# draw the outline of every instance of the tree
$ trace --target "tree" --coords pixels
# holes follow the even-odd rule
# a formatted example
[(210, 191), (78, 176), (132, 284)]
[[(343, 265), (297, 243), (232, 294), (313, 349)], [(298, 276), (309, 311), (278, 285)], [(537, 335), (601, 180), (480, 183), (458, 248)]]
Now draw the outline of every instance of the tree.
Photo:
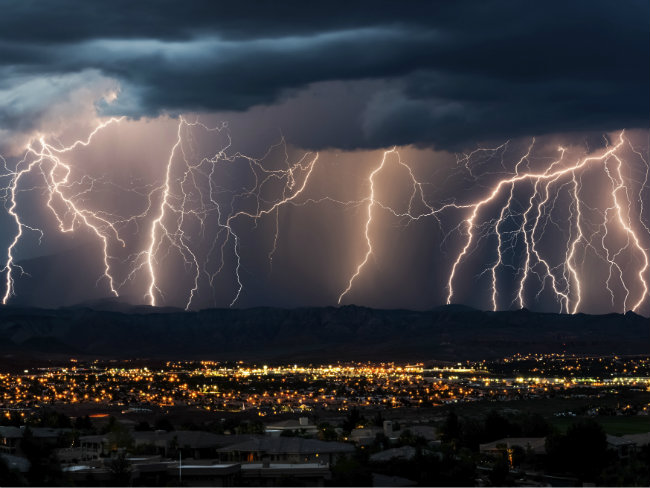
[(338, 435), (336, 431), (332, 425), (326, 422), (318, 424), (318, 428), (319, 432), (318, 436), (320, 440), (327, 441), (335, 441), (338, 439)]
[(373, 418), (372, 421), (373, 425), (379, 427), (383, 427), (384, 418), (380, 410)]
[(461, 445), (474, 451), (478, 450), (481, 443), (485, 442), (486, 435), (485, 434), (485, 423), (475, 418), (468, 418), (463, 420), (461, 432)]
[(175, 429), (173, 425), (169, 419), (165, 417), (160, 417), (162, 418), (157, 419), (154, 425), (154, 429), (157, 430), (163, 430), (168, 432), (176, 430)]
[(374, 441), (373, 446), (377, 450), (384, 450), (390, 448), (391, 444), (391, 441), (383, 432), (381, 433), (376, 434)]
[(141, 421), (133, 427), (136, 432), (150, 431), (153, 430), (149, 423), (146, 421)]
[(30, 467), (27, 473), (28, 484), (32, 486), (60, 486), (63, 481), (63, 477), (60, 465), (51, 446), (34, 438), (31, 430), (28, 425), (24, 431), (23, 436), (20, 442), (19, 449), (30, 463)]
[(348, 433), (349, 433), (359, 425), (363, 420), (363, 419), (358, 409), (355, 407), (350, 410), (345, 419), (342, 425), (343, 430)]
[(508, 462), (505, 457), (499, 457), (495, 463), (489, 475), (490, 482), (494, 486), (514, 486), (514, 481), (509, 473), (509, 466)]
[(452, 409), (448, 414), (446, 419), (441, 429), (441, 438), (443, 442), (450, 443), (455, 440), (459, 440), (461, 436), (461, 427), (460, 422), (456, 413)]
[(130, 484), (131, 474), (131, 464), (126, 457), (126, 453), (122, 451), (108, 463), (108, 468), (111, 474), (112, 481), (115, 486), (127, 486)]
[(548, 435), (552, 432), (552, 427), (544, 417), (538, 413), (530, 414), (532, 413), (525, 413), (520, 417), (521, 427), (521, 435), (524, 437), (544, 437)]
[(86, 416), (76, 418), (74, 424), (74, 428), (77, 430), (83, 431), (85, 432), (94, 430), (93, 424), (88, 415), (84, 415)]
[(401, 432), (399, 439), (399, 444), (403, 446), (421, 447), (426, 446), (427, 442), (424, 437), (413, 434), (411, 430), (406, 429)]
[(602, 470), (608, 456), (606, 435), (601, 426), (593, 420), (587, 419), (575, 423), (569, 427), (566, 434), (552, 434), (546, 438), (547, 463), (548, 469), (554, 472), (570, 473), (585, 481), (593, 481)]
[(115, 422), (112, 427), (110, 432), (108, 434), (109, 445), (111, 450), (132, 448), (134, 443), (134, 439), (128, 429), (123, 425), (117, 422)]
[(253, 421), (244, 422), (240, 424), (238, 429), (238, 433), (245, 434), (264, 434), (265, 430), (265, 426), (261, 421), (257, 420), (251, 420)]
[(332, 478), (328, 484), (330, 486), (372, 486), (372, 474), (368, 466), (355, 459), (342, 459), (332, 467)]
[(489, 442), (518, 434), (516, 427), (511, 424), (509, 420), (501, 415), (493, 409), (487, 416), (485, 420), (485, 440)]
[(575, 468), (574, 472), (582, 479), (593, 480), (600, 472), (607, 457), (607, 442), (606, 435), (601, 426), (592, 419), (584, 420), (572, 425), (567, 432), (567, 442)]

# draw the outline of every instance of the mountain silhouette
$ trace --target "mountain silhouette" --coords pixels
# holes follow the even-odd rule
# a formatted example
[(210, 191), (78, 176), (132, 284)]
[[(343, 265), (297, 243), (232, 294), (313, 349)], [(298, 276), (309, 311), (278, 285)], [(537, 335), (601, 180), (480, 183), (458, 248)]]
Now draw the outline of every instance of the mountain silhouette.
[(6, 355), (36, 355), (40, 358), (68, 356), (86, 357), (291, 361), (392, 360), (396, 361), (490, 359), (518, 353), (647, 354), (650, 350), (650, 320), (633, 313), (598, 315), (565, 315), (533, 312), (525, 310), (508, 312), (485, 312), (457, 305), (438, 307), (430, 311), (384, 310), (353, 306), (291, 309), (265, 308), (237, 309), (211, 309), (189, 312), (100, 301), (100, 309), (91, 308), (92, 303), (54, 310), (8, 306), (0, 309), (0, 353)]

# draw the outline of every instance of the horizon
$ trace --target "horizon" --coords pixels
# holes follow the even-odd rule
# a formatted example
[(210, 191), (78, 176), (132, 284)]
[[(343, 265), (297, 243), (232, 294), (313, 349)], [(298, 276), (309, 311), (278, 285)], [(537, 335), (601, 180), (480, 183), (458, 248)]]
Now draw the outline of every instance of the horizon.
[(134, 303), (126, 300), (122, 297), (108, 297), (95, 299), (70, 305), (63, 305), (55, 308), (24, 305), (17, 305), (7, 304), (2, 308), (9, 309), (30, 309), (50, 311), (85, 308), (99, 312), (131, 313), (127, 311), (101, 309), (102, 306), (113, 304), (144, 310), (151, 310), (153, 314), (158, 310), (166, 310), (170, 313), (190, 314), (213, 310), (225, 310), (234, 312), (261, 309), (272, 309), (286, 311), (306, 309), (338, 309), (353, 308), (387, 312), (396, 311), (423, 313), (447, 309), (471, 311), (482, 313), (508, 314), (525, 313), (562, 316), (583, 316), (634, 315), (645, 318), (649, 317), (630, 310), (623, 312), (592, 313), (580, 312), (572, 313), (566, 312), (538, 311), (527, 308), (508, 310), (492, 310), (482, 309), (459, 303), (443, 304), (421, 309), (409, 308), (389, 308), (373, 307), (351, 303), (340, 305), (303, 305), (292, 307), (288, 307), (269, 305), (258, 305), (247, 307), (209, 307), (189, 310), (179, 307), (161, 305), (156, 307), (145, 303)]

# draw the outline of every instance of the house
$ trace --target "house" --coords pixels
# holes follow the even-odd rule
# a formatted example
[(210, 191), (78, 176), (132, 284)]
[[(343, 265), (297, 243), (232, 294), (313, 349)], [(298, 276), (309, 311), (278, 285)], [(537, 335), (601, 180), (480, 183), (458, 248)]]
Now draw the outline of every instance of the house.
[(218, 457), (217, 449), (228, 445), (242, 442), (253, 437), (249, 435), (219, 435), (203, 431), (160, 431), (133, 432), (134, 446), (144, 448), (149, 447), (152, 454), (157, 454), (165, 457), (176, 456), (180, 453), (186, 458), (205, 459)]
[(292, 463), (323, 463), (335, 464), (339, 457), (348, 457), (356, 451), (351, 444), (336, 442), (327, 442), (314, 439), (308, 439), (297, 437), (276, 437), (266, 436), (252, 438), (250, 440), (218, 449), (221, 461), (232, 462), (243, 462), (254, 463), (265, 462)]
[(372, 462), (385, 462), (389, 461), (393, 459), (406, 460), (410, 460), (414, 458), (416, 454), (416, 449), (411, 446), (403, 446), (403, 447), (387, 449), (388, 450), (381, 451), (370, 456), (369, 459)]
[[(176, 455), (177, 452), (181, 452), (183, 456), (187, 458), (192, 457), (196, 459), (208, 459), (219, 458), (219, 448), (241, 443), (257, 437), (253, 435), (218, 435), (207, 432), (193, 431), (175, 431), (168, 433), (168, 438), (171, 442), (166, 453)], [(176, 452), (172, 448), (177, 445)]]
[[(21, 426), (20, 428), (11, 426), (0, 426), (0, 452), (10, 454), (14, 454), (19, 443), (27, 431), (27, 427)], [(54, 445), (58, 442), (62, 435), (71, 432), (71, 429), (37, 428), (28, 427), (32, 437), (42, 443)]]
[(545, 454), (546, 452), (545, 444), (546, 438), (542, 437), (536, 438), (531, 437), (527, 438), (504, 438), (488, 443), (480, 444), (479, 449), (480, 453), (490, 455), (502, 455), (511, 451), (515, 447), (519, 447), (527, 451), (531, 451), (535, 454)]
[(607, 442), (608, 448), (612, 449), (616, 451), (619, 457), (623, 458), (627, 458), (630, 454), (636, 450), (637, 445), (633, 440), (627, 439), (623, 437), (614, 436), (607, 434)]
[(406, 478), (395, 476), (389, 476), (376, 473), (372, 473), (372, 487), (404, 487), (417, 486), (417, 482)]
[(102, 456), (108, 455), (110, 451), (108, 447), (109, 441), (107, 436), (103, 435), (91, 435), (87, 436), (80, 436), (79, 440), (80, 444), (80, 448), (85, 455), (81, 459), (87, 460), (90, 459), (96, 459)]
[[(141, 452), (146, 452), (152, 455), (159, 455), (165, 457), (175, 457), (179, 454), (186, 458), (205, 459), (217, 457), (219, 448), (229, 445), (243, 442), (255, 437), (251, 435), (219, 435), (202, 431), (159, 431), (148, 431), (132, 432), (134, 447), (139, 448)], [(111, 451), (108, 435), (80, 436), (80, 446), (86, 455), (83, 459), (91, 459), (109, 455)]]
[[(129, 480), (129, 485), (144, 486), (166, 486), (176, 483), (192, 486), (237, 486), (240, 470), (239, 464), (213, 464), (209, 462), (201, 463), (180, 463), (176, 461), (162, 460), (158, 456), (152, 457), (131, 457), (127, 458), (130, 465)], [(116, 481), (110, 467), (111, 459), (106, 459), (102, 462), (81, 463), (63, 468), (64, 472), (75, 484), (110, 486)]]
[(22, 438), (23, 432), (20, 428), (11, 426), (0, 426), (0, 452), (11, 454), (15, 453), (17, 445)]
[(650, 445), (650, 432), (645, 432), (647, 433), (631, 434), (621, 436), (622, 439), (629, 441), (635, 444), (636, 448)]
[(389, 438), (392, 441), (396, 441), (399, 437), (399, 431), (395, 432), (393, 429), (393, 421), (387, 420), (383, 422), (383, 427), (366, 427), (356, 428), (352, 430), (348, 439), (350, 441), (360, 446), (364, 446), (371, 445), (375, 440), (378, 435), (382, 434)]
[(423, 438), (429, 442), (435, 441), (437, 438), (437, 430), (435, 427), (423, 425), (414, 425), (412, 426), (404, 427), (404, 430), (409, 430), (414, 436)]
[(360, 446), (367, 446), (372, 444), (375, 440), (377, 435), (384, 434), (384, 429), (380, 427), (363, 427), (353, 429), (348, 437), (348, 440)]
[[(191, 463), (187, 464), (181, 463), (169, 463), (165, 466), (166, 474), (166, 484), (169, 485), (171, 481), (179, 480), (179, 484), (186, 486), (199, 486), (214, 487), (237, 486), (242, 485), (239, 481), (241, 470), (240, 464), (207, 464)], [(137, 480), (139, 485), (150, 486), (161, 486), (160, 479), (154, 480), (151, 476), (155, 471), (151, 468), (147, 471), (145, 465), (136, 465), (134, 468), (134, 476)]]
[(297, 420), (293, 419), (273, 423), (266, 426), (265, 429), (266, 434), (276, 436), (280, 435), (284, 432), (296, 432), (310, 435), (314, 435), (318, 433), (318, 429), (316, 425), (312, 423), (310, 423), (308, 417), (301, 417)]
[(99, 458), (99, 453), (94, 449), (89, 450), (81, 447), (70, 447), (66, 448), (59, 448), (55, 450), (56, 456), (58, 460), (62, 463), (73, 463), (81, 461), (87, 461)]

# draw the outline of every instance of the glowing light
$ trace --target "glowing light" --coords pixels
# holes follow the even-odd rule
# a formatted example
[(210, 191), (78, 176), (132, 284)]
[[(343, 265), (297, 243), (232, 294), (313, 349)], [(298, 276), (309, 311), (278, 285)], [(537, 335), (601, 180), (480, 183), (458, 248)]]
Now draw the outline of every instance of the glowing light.
[[(286, 169), (272, 170), (265, 168), (261, 162), (268, 154), (258, 159), (239, 153), (228, 155), (227, 151), (230, 146), (230, 136), (227, 145), (211, 158), (204, 158), (192, 165), (183, 148), (183, 129), (198, 128), (208, 132), (222, 132), (226, 125), (211, 128), (199, 122), (189, 122), (180, 116), (177, 131), (177, 137), (168, 157), (164, 184), (148, 195), (151, 202), (156, 192), (162, 193), (156, 219), (152, 222), (147, 250), (142, 254), (149, 277), (149, 287), (145, 297), (152, 307), (158, 304), (157, 295), (162, 295), (156, 271), (159, 253), (166, 255), (163, 248), (165, 242), (177, 250), (192, 270), (192, 287), (189, 291), (185, 309), (190, 309), (199, 287), (199, 280), (202, 273), (207, 275), (211, 286), (223, 269), (225, 248), (232, 238), (235, 263), (236, 290), (229, 306), (234, 305), (240, 297), (243, 286), (241, 275), (240, 237), (233, 227), (233, 222), (239, 218), (248, 218), (255, 222), (268, 214), (275, 214), (275, 230), (272, 248), (268, 255), (270, 263), (278, 245), (279, 223), (278, 211), (281, 207), (292, 202), (304, 191), (318, 158), (318, 153), (309, 159), (310, 152), (306, 154), (296, 163), (290, 165), (284, 140), (269, 150), (279, 146), (285, 146)], [(227, 234), (219, 249), (221, 264), (215, 273), (208, 272), (189, 243), (189, 239), (183, 228), (184, 220), (191, 215), (204, 227), (206, 216), (211, 213), (216, 213), (218, 230)], [(224, 210), (216, 198), (214, 175), (218, 163), (234, 164), (238, 161), (245, 163), (254, 179), (254, 185), (233, 198), (228, 211)], [(261, 194), (265, 185), (272, 180), (285, 181), (280, 198), (270, 203), (262, 199)], [(180, 153), (182, 157), (183, 177), (175, 181), (179, 194), (172, 194), (172, 168)], [(237, 196), (254, 198), (256, 211), (235, 210), (235, 200)], [(188, 207), (189, 195), (184, 186), (189, 180), (193, 181), (192, 186), (201, 196), (198, 207)], [(199, 168), (206, 163), (211, 169), (207, 172), (208, 196), (203, 195), (196, 178), (203, 174)], [(297, 186), (296, 179), (302, 173), (303, 183)], [(166, 222), (171, 214), (172, 228)], [(180, 201), (180, 205), (173, 205), (170, 200)], [(141, 269), (139, 265), (132, 274)], [(217, 245), (214, 240), (212, 250)]]
[(384, 152), (383, 157), (380, 163), (370, 174), (368, 180), (369, 181), (370, 193), (368, 198), (367, 213), (367, 219), (365, 225), (365, 230), (364, 234), (366, 242), (367, 249), (363, 259), (358, 265), (355, 272), (350, 278), (347, 286), (339, 296), (338, 300), (339, 305), (343, 298), (350, 290), (354, 281), (359, 275), (366, 264), (372, 252), (372, 242), (369, 234), (370, 226), (372, 222), (372, 211), (375, 204), (375, 195), (374, 178), (376, 174), (380, 172), (386, 163), (387, 155), (395, 152), (395, 147), (389, 151)]
[[(339, 304), (350, 290), (374, 251), (373, 243), (369, 232), (373, 219), (373, 209), (378, 207), (397, 217), (415, 221), (427, 217), (435, 218), (439, 223), (441, 214), (449, 209), (470, 212), (452, 231), (461, 231), (466, 236), (452, 263), (447, 280), (447, 303), (451, 304), (455, 295), (454, 285), (463, 261), (477, 249), (477, 241), (494, 234), (496, 238), (496, 260), (478, 275), (489, 273), (491, 277), (491, 302), (493, 310), (499, 310), (499, 292), (497, 270), (504, 265), (504, 255), (506, 251), (514, 252), (514, 238), (520, 238), (523, 243), (523, 263), (516, 269), (517, 281), (515, 301), (521, 309), (526, 306), (526, 284), (532, 275), (537, 276), (541, 284), (536, 300), (544, 290), (546, 281), (550, 281), (552, 290), (560, 306), (560, 312), (575, 313), (579, 311), (584, 297), (585, 285), (579, 271), (578, 250), (587, 247), (608, 264), (610, 276), (606, 284), (614, 302), (614, 292), (610, 287), (612, 270), (617, 269), (624, 290), (623, 311), (628, 310), (629, 281), (617, 260), (623, 252), (632, 248), (643, 264), (637, 274), (640, 291), (630, 310), (638, 311), (649, 296), (647, 272), (650, 266), (648, 254), (631, 220), (632, 215), (630, 189), (623, 176), (621, 150), (627, 143), (645, 166), (645, 179), (638, 194), (640, 205), (638, 220), (640, 227), (650, 232), (643, 220), (643, 204), (641, 192), (647, 183), (650, 170), (647, 162), (640, 152), (634, 149), (621, 132), (615, 145), (609, 146), (599, 154), (586, 156), (572, 163), (565, 159), (566, 148), (558, 148), (560, 156), (541, 171), (530, 169), (530, 157), (535, 144), (534, 138), (526, 152), (515, 164), (513, 174), (500, 179), (489, 187), (487, 195), (473, 202), (463, 203), (452, 202), (436, 207), (425, 201), (421, 183), (416, 179), (410, 166), (401, 160), (395, 148), (385, 152), (380, 164), (373, 169), (367, 178), (370, 190), (367, 200), (367, 215), (364, 228), (366, 253), (351, 275), (346, 287), (339, 296)], [(581, 176), (587, 169), (601, 167), (611, 182), (611, 207), (605, 209), (603, 222), (600, 226), (603, 253), (596, 249), (593, 243), (599, 231), (586, 235), (582, 191)], [(397, 156), (400, 165), (407, 168), (413, 185), (407, 211), (400, 212), (383, 203), (375, 190), (375, 177), (386, 168), (386, 156), (393, 153)], [(540, 242), (559, 198), (560, 191), (568, 186), (571, 201), (568, 209), (569, 237), (563, 262), (553, 267), (540, 249)], [(473, 157), (478, 154), (492, 158), (500, 154), (500, 165), (505, 171), (504, 154), (508, 146), (507, 142), (493, 149), (480, 148), (458, 158), (457, 163), (475, 180), (479, 179), (471, 164)], [(615, 213), (617, 223), (626, 236), (627, 243), (613, 254), (605, 244), (606, 237), (611, 231), (608, 216), (610, 212)], [(532, 185), (524, 211), (514, 211), (515, 192), (525, 190), (524, 185)], [(480, 215), (501, 198), (505, 198), (496, 218), (485, 222)], [(514, 217), (522, 218), (517, 230), (508, 231), (511, 244), (505, 245), (504, 226), (507, 220)], [(417, 215), (413, 210), (413, 202), (417, 195), (428, 210)], [(561, 185), (553, 194), (553, 185)]]
[[(442, 218), (456, 223), (443, 237), (441, 246), (460, 236), (446, 278), (446, 302), (451, 304), (457, 295), (458, 281), (470, 255), (478, 251), (495, 254), (477, 275), (489, 277), (488, 294), (492, 309), (527, 306), (532, 290), (537, 300), (545, 290), (553, 295), (561, 312), (574, 313), (581, 311), (593, 287), (583, 276), (587, 250), (603, 261), (607, 275), (604, 286), (610, 295), (613, 308), (618, 298), (624, 310), (638, 311), (649, 298), (648, 271), (650, 267), (645, 233), (650, 234), (644, 215), (643, 189), (647, 187), (650, 171), (646, 158), (620, 133), (615, 143), (595, 153), (577, 158), (567, 157), (567, 149), (560, 147), (557, 158), (546, 160), (534, 159), (535, 138), (520, 158), (505, 159), (512, 152), (510, 140), (494, 148), (480, 148), (457, 157), (457, 169), (480, 187), (486, 174), (490, 181), (484, 194), (475, 200), (432, 203), (425, 195), (425, 184), (394, 147), (385, 151), (366, 176), (367, 194), (358, 200), (341, 201), (327, 195), (316, 198), (308, 193), (320, 155), (308, 152), (292, 163), (284, 139), (258, 159), (230, 150), (231, 142), (226, 123), (212, 128), (181, 116), (159, 180), (145, 189), (121, 188), (143, 199), (145, 209), (134, 215), (121, 216), (88, 207), (93, 192), (107, 180), (86, 174), (75, 180), (75, 169), (65, 160), (74, 150), (91, 145), (98, 132), (123, 120), (115, 117), (98, 124), (87, 137), (66, 146), (40, 135), (28, 143), (24, 156), (13, 168), (0, 156), (8, 184), (1, 190), (8, 214), (16, 228), (4, 258), (5, 288), (1, 303), (6, 304), (15, 293), (16, 272), (25, 272), (16, 261), (16, 249), (27, 232), (36, 232), (42, 239), (44, 231), (27, 223), (19, 208), (18, 193), (35, 190), (43, 194), (48, 213), (62, 234), (83, 228), (90, 232), (102, 251), (102, 279), (115, 297), (127, 282), (136, 281), (146, 302), (153, 307), (165, 302), (164, 261), (172, 254), (186, 268), (184, 306), (192, 309), (205, 284), (215, 290), (217, 277), (233, 262), (232, 291), (227, 300), (232, 307), (241, 299), (245, 278), (241, 272), (247, 235), (241, 232), (242, 220), (255, 228), (264, 217), (274, 226), (267, 254), (270, 270), (280, 241), (280, 209), (330, 202), (347, 208), (361, 206), (365, 209), (362, 232), (364, 252), (347, 275), (337, 299), (339, 305), (347, 298), (378, 248), (372, 228), (381, 212), (407, 223), (432, 218), (442, 231)], [(384, 171), (399, 171), (408, 178), (407, 199), (401, 210), (385, 203), (376, 181)], [(582, 180), (589, 169), (608, 184), (604, 205), (591, 209)], [(193, 141), (204, 134), (217, 136), (222, 145), (209, 157), (194, 157)], [(234, 190), (223, 186), (218, 175), (222, 168), (236, 169), (252, 181)], [(623, 149), (630, 150), (644, 167), (643, 181), (629, 181)], [(542, 242), (549, 226), (562, 230), (563, 239), (549, 256)], [(146, 226), (145, 243), (122, 236), (123, 225)], [(516, 284), (510, 298), (501, 285), (499, 273), (512, 271)], [(283, 167), (272, 169), (265, 162), (271, 151), (284, 151)], [(123, 261), (110, 253), (116, 246), (132, 253)], [(565, 218), (562, 228), (552, 217), (557, 208)], [(636, 259), (641, 264), (631, 272), (623, 265)], [(121, 280), (116, 278), (117, 263), (126, 268)], [(491, 164), (489, 172), (478, 169), (495, 159), (499, 164)], [(35, 178), (44, 183), (31, 187), (25, 182)], [(495, 247), (478, 245), (489, 238)], [(595, 225), (590, 215), (599, 214)]]
[[(6, 304), (14, 292), (13, 270), (16, 268), (23, 272), (22, 268), (15, 264), (13, 253), (23, 234), (23, 230), (27, 229), (38, 232), (43, 235), (41, 230), (25, 224), (17, 211), (17, 205), (16, 196), (20, 180), (27, 174), (37, 170), (45, 180), (48, 196), (47, 205), (58, 223), (61, 232), (72, 232), (75, 228), (75, 223), (81, 222), (94, 233), (102, 244), (104, 269), (103, 277), (107, 279), (111, 293), (118, 295), (110, 269), (108, 250), (108, 233), (113, 233), (124, 246), (114, 225), (99, 213), (78, 207), (73, 197), (66, 196), (62, 190), (69, 184), (69, 176), (72, 169), (58, 155), (71, 151), (79, 146), (88, 146), (97, 133), (109, 125), (120, 121), (123, 118), (111, 118), (97, 126), (85, 140), (77, 140), (72, 145), (59, 148), (47, 143), (43, 137), (39, 138), (40, 149), (35, 149), (30, 141), (25, 156), (17, 165), (15, 170), (9, 170), (3, 157), (4, 168), (11, 177), (8, 187), (10, 206), (8, 212), (16, 224), (17, 230), (14, 238), (8, 248), (5, 265), (2, 271), (6, 272), (6, 289), (1, 303)], [(65, 209), (65, 214), (71, 214), (69, 225), (65, 225), (65, 216), (54, 207), (54, 198), (60, 199)], [(27, 159), (30, 155), (35, 158), (27, 164)], [(49, 170), (44, 166), (49, 164)]]

